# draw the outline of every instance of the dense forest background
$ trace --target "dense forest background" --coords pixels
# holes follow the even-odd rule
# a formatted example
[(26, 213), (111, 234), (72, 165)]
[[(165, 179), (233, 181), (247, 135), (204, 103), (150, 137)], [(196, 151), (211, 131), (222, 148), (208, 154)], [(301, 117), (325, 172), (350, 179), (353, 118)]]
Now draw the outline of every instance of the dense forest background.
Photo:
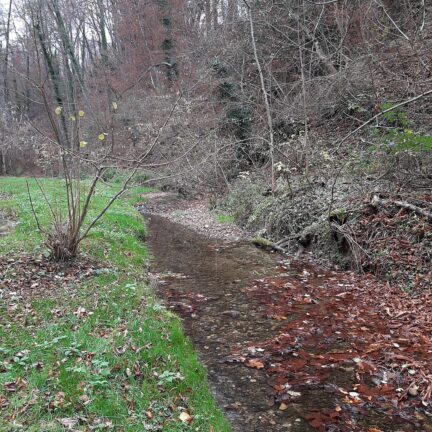
[[(430, 114), (426, 100), (419, 100), (376, 121), (373, 134), (361, 140), (356, 136), (339, 145), (338, 141), (366, 120), (397, 103), (421, 94), (431, 88), (431, 24), (427, 2), (366, 0), (316, 2), (307, 0), (246, 2), (235, 0), (183, 1), (179, 0), (115, 1), (8, 0), (3, 6), (1, 28), (2, 83), (1, 170), (2, 174), (47, 173), (54, 169), (45, 134), (50, 137), (43, 100), (45, 94), (51, 108), (62, 107), (60, 123), (68, 146), (74, 145), (70, 136), (70, 118), (78, 110), (84, 110), (90, 119), (83, 126), (89, 144), (85, 151), (91, 155), (101, 149), (96, 136), (116, 130), (116, 154), (132, 158), (147, 146), (175, 103), (175, 111), (153, 156), (158, 160), (177, 156), (193, 146), (187, 158), (197, 180), (217, 185), (244, 170), (267, 164), (271, 146), (275, 161), (282, 161), (289, 171), (313, 176), (316, 165), (341, 153), (383, 148), (402, 137), (389, 127), (404, 127), (416, 134), (425, 132)], [(195, 165), (206, 154), (212, 170)], [(264, 95), (271, 113), (269, 122)], [(251, 39), (251, 18), (255, 35)], [(412, 136), (412, 148), (419, 147)], [(113, 101), (117, 108), (113, 119)]]

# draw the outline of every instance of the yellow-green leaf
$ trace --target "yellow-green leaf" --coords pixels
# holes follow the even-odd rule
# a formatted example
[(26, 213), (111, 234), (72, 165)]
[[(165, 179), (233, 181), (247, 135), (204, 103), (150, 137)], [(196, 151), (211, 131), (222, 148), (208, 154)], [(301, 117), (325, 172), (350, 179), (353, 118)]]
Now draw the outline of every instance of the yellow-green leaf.
[(69, 119), (73, 122), (77, 120), (76, 119), (75, 116), (71, 115)]
[(80, 141), (80, 146), (81, 148), (85, 148), (86, 147), (88, 143), (85, 141)]
[(85, 114), (84, 111), (80, 110), (78, 113), (79, 117), (84, 117)]
[(112, 106), (113, 110), (117, 110), (118, 109), (118, 105), (117, 102), (113, 101), (112, 104)]
[(102, 133), (98, 136), (98, 138), (100, 141), (104, 141), (105, 139), (105, 135), (106, 134)]
[(58, 106), (55, 110), (55, 114), (58, 116), (60, 116), (62, 112), (62, 107)]

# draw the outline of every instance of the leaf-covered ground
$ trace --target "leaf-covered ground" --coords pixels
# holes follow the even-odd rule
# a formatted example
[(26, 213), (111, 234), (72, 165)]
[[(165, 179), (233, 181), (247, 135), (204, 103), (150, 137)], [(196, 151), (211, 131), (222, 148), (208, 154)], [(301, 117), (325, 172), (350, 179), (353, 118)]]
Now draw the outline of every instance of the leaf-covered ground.
[[(204, 370), (199, 364), (191, 346), (183, 335), (179, 321), (156, 301), (148, 287), (145, 269), (148, 256), (142, 240), (145, 234), (142, 220), (132, 207), (139, 193), (118, 202), (101, 221), (83, 246), (83, 258), (70, 266), (57, 266), (47, 261), (28, 201), (24, 179), (1, 178), (1, 212), (20, 222), (14, 231), (0, 239), (0, 407), (1, 411), (0, 430), (53, 431), (73, 430), (78, 431), (104, 430), (131, 431), (159, 430), (168, 431), (196, 430), (201, 431), (228, 431), (228, 427), (209, 393)], [(64, 206), (61, 181), (45, 180), (43, 184), (47, 194), (52, 198), (55, 206)], [(36, 210), (42, 223), (49, 223), (49, 215), (42, 196), (35, 184), (30, 182)], [(94, 202), (93, 215), (99, 209), (116, 188), (107, 186), (98, 190)]]
[[(353, 232), (355, 239), (367, 254), (361, 253), (361, 265), (364, 269), (396, 284), (404, 291), (418, 291), (430, 289), (432, 285), (432, 273), (431, 269), (432, 257), (432, 223), (424, 217), (392, 205), (385, 208), (376, 209), (370, 206), (365, 206), (362, 217), (354, 227)], [(432, 194), (420, 194), (415, 198), (409, 196), (409, 201), (428, 212), (432, 205)]]
[(432, 294), (430, 290), (416, 295), (401, 292), (400, 288), (376, 281), (375, 277), (317, 269), (305, 263), (298, 262), (281, 268), (281, 276), (261, 280), (245, 290), (246, 294), (266, 305), (266, 316), (274, 320), (274, 337), (231, 356), (228, 360), (240, 362), (249, 368), (262, 369), (270, 376), (280, 411), (300, 410), (312, 428), (322, 431), (432, 431)]

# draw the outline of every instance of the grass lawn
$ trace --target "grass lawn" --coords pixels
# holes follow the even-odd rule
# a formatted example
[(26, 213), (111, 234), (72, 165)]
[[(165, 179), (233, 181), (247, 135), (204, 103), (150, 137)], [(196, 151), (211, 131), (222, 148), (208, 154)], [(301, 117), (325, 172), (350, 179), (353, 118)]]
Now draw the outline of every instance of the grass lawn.
[[(25, 178), (0, 178), (0, 214), (15, 218), (19, 223), (12, 233), (0, 239), (0, 431), (80, 431), (103, 430), (128, 431), (228, 431), (229, 427), (214, 402), (208, 388), (205, 372), (198, 362), (192, 347), (183, 334), (179, 320), (159, 303), (148, 286), (147, 271), (148, 253), (142, 240), (146, 236), (142, 218), (133, 207), (145, 190), (136, 190), (115, 203), (82, 246), (82, 269), (90, 273), (81, 277), (79, 267), (73, 278), (65, 277), (66, 271), (56, 270), (52, 286), (37, 286), (38, 277), (46, 277), (45, 273), (28, 276), (35, 282), (30, 293), (22, 295), (8, 291), (16, 278), (22, 277), (20, 266), (13, 266), (14, 261), (27, 257), (42, 257), (46, 251), (37, 229), (28, 199)], [(42, 184), (53, 206), (64, 206), (63, 185), (60, 180), (43, 180)], [(41, 193), (33, 180), (29, 180), (36, 211), (43, 225), (49, 225), (49, 212)], [(92, 215), (101, 208), (115, 189), (114, 185), (99, 187), (93, 200)]]

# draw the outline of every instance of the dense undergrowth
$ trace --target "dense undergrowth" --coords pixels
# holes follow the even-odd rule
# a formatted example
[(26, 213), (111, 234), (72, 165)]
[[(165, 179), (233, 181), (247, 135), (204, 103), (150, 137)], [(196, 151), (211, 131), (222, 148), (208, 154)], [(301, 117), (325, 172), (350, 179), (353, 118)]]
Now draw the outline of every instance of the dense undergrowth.
[[(347, 175), (339, 180), (337, 187), (333, 188), (332, 181), (317, 181), (309, 183), (293, 178), (289, 187), (281, 181), (274, 195), (267, 193), (266, 187), (267, 183), (260, 173), (238, 179), (231, 189), (230, 193), (219, 201), (219, 207), (233, 217), (238, 224), (278, 244), (291, 254), (301, 251), (308, 251), (313, 258), (362, 272), (370, 272), (384, 279), (397, 284), (404, 290), (413, 291), (429, 288), (431, 283), (430, 267), (432, 258), (432, 225), (426, 218), (391, 204), (394, 199), (406, 199), (411, 203), (426, 210), (432, 208), (432, 199), (427, 187), (407, 187), (403, 191), (397, 184), (384, 180), (378, 181), (372, 176), (371, 180)], [(391, 201), (387, 207), (375, 207), (371, 205), (371, 195), (377, 190)]]
[[(2, 215), (17, 220), (16, 229), (8, 235), (0, 238), (1, 277), (0, 282), (0, 431), (116, 430), (120, 431), (167, 430), (227, 431), (228, 427), (210, 395), (204, 370), (199, 364), (191, 346), (183, 334), (179, 320), (158, 303), (148, 285), (145, 268), (149, 257), (142, 239), (146, 236), (143, 221), (133, 207), (145, 189), (138, 189), (116, 203), (84, 242), (82, 258), (71, 267), (54, 265), (46, 260), (27, 195), (25, 179), (3, 178), (0, 182)], [(34, 182), (30, 180), (30, 188), (40, 222), (46, 225), (49, 221), (49, 212), (40, 191)], [(59, 206), (62, 202), (62, 182), (58, 180), (43, 180), (42, 185), (51, 202)], [(97, 190), (91, 212), (95, 215), (117, 187), (106, 185)]]

